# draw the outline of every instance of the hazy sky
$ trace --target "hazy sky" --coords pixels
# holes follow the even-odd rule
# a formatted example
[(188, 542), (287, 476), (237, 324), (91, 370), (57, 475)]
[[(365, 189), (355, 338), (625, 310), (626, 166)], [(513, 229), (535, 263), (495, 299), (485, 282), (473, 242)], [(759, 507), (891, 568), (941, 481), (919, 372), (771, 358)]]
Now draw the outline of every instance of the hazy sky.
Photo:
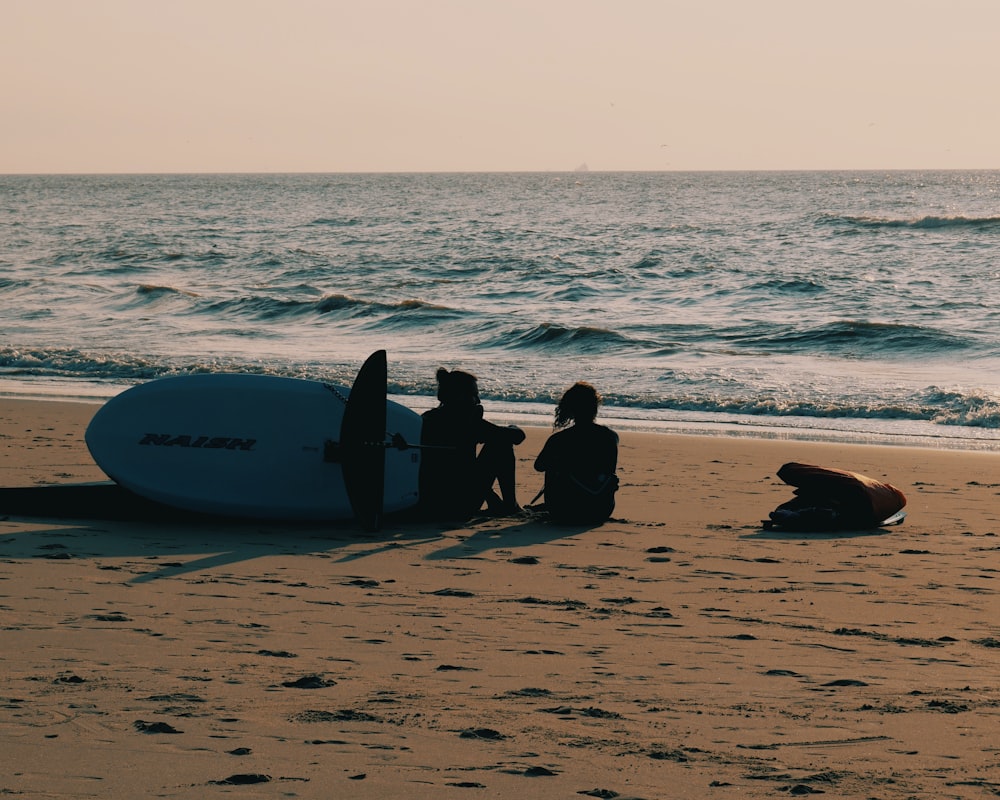
[(0, 172), (465, 171), (571, 170), (584, 162), (593, 170), (1000, 168), (1000, 0), (0, 0)]

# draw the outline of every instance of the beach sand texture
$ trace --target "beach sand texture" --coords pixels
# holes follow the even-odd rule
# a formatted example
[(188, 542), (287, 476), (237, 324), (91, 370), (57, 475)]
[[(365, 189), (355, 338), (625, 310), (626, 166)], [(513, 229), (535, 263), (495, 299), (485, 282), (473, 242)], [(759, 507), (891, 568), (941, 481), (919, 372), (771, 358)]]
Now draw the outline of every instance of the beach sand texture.
[[(389, 522), (379, 534), (365, 534), (348, 525), (295, 525), (255, 522), (34, 518), (0, 515), (0, 794), (30, 798), (242, 797), (469, 798), (487, 797), (758, 798), (813, 794), (857, 798), (982, 798), (1000, 793), (1000, 604), (997, 599), (1000, 478), (995, 454), (772, 440), (623, 433), (620, 459), (622, 487), (614, 520), (595, 530), (560, 528), (521, 518), (482, 519), (460, 529)], [(774, 475), (782, 463), (794, 460), (859, 471), (898, 486), (908, 495), (908, 519), (899, 527), (853, 533), (797, 534), (761, 530), (760, 520), (792, 494)], [(0, 403), (0, 486), (101, 481), (82, 439), (95, 405), (3, 399)], [(518, 449), (521, 502), (529, 501), (541, 484), (530, 466), (548, 431), (536, 428)]]

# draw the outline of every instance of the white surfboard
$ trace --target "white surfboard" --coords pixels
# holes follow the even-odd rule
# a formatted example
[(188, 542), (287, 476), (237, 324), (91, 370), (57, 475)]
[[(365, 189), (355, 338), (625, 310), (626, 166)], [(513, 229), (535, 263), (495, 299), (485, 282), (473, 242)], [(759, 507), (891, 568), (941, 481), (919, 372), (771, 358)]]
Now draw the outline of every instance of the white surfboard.
[[(192, 511), (248, 517), (314, 520), (348, 519), (353, 515), (335, 445), (341, 438), (341, 424), (350, 390), (310, 380), (239, 374), (208, 374), (165, 378), (136, 386), (111, 399), (97, 412), (86, 432), (86, 442), (96, 463), (113, 480), (137, 494), (156, 501)], [(383, 507), (387, 513), (415, 506), (418, 497), (419, 449), (386, 447)], [(399, 434), (407, 443), (420, 443), (421, 417), (391, 400), (386, 407), (386, 435)]]

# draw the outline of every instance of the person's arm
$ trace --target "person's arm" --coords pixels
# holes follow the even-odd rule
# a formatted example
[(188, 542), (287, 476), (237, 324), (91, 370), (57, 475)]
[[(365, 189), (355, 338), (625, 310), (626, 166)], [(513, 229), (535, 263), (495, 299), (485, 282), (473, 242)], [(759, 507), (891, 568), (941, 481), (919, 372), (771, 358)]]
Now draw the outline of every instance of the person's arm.
[(517, 445), (525, 441), (526, 435), (523, 430), (516, 426), (499, 426), (484, 419), (479, 421), (478, 430), (478, 441), (481, 443), (499, 443)]
[(618, 449), (619, 439), (618, 435), (611, 429), (605, 427), (606, 434), (601, 450), (602, 454), (601, 463), (607, 466), (608, 470), (607, 474), (615, 474), (617, 467)]
[(536, 459), (534, 465), (535, 470), (541, 472), (545, 472), (553, 470), (557, 468), (558, 456), (558, 432), (549, 436), (542, 449)]
[(536, 458), (534, 465), (535, 471), (544, 472), (549, 468), (548, 459), (548, 441), (546, 443), (541, 451)]

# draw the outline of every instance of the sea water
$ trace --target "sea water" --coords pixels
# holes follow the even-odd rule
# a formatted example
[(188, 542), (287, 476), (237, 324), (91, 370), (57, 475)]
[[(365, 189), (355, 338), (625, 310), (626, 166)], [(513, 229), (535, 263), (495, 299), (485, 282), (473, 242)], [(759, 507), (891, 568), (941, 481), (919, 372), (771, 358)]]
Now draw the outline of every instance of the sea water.
[(161, 375), (222, 371), (302, 377), (348, 385), (367, 353), (387, 349), (391, 395), (419, 411), (434, 404), (436, 367), (464, 368), (478, 375), (488, 413), (498, 420), (548, 424), (554, 400), (577, 379), (592, 382), (604, 396), (603, 416), (621, 427), (863, 441), (1000, 450), (1000, 172), (995, 171), (885, 172), (140, 175), (0, 176), (0, 391), (7, 395), (102, 398)]

